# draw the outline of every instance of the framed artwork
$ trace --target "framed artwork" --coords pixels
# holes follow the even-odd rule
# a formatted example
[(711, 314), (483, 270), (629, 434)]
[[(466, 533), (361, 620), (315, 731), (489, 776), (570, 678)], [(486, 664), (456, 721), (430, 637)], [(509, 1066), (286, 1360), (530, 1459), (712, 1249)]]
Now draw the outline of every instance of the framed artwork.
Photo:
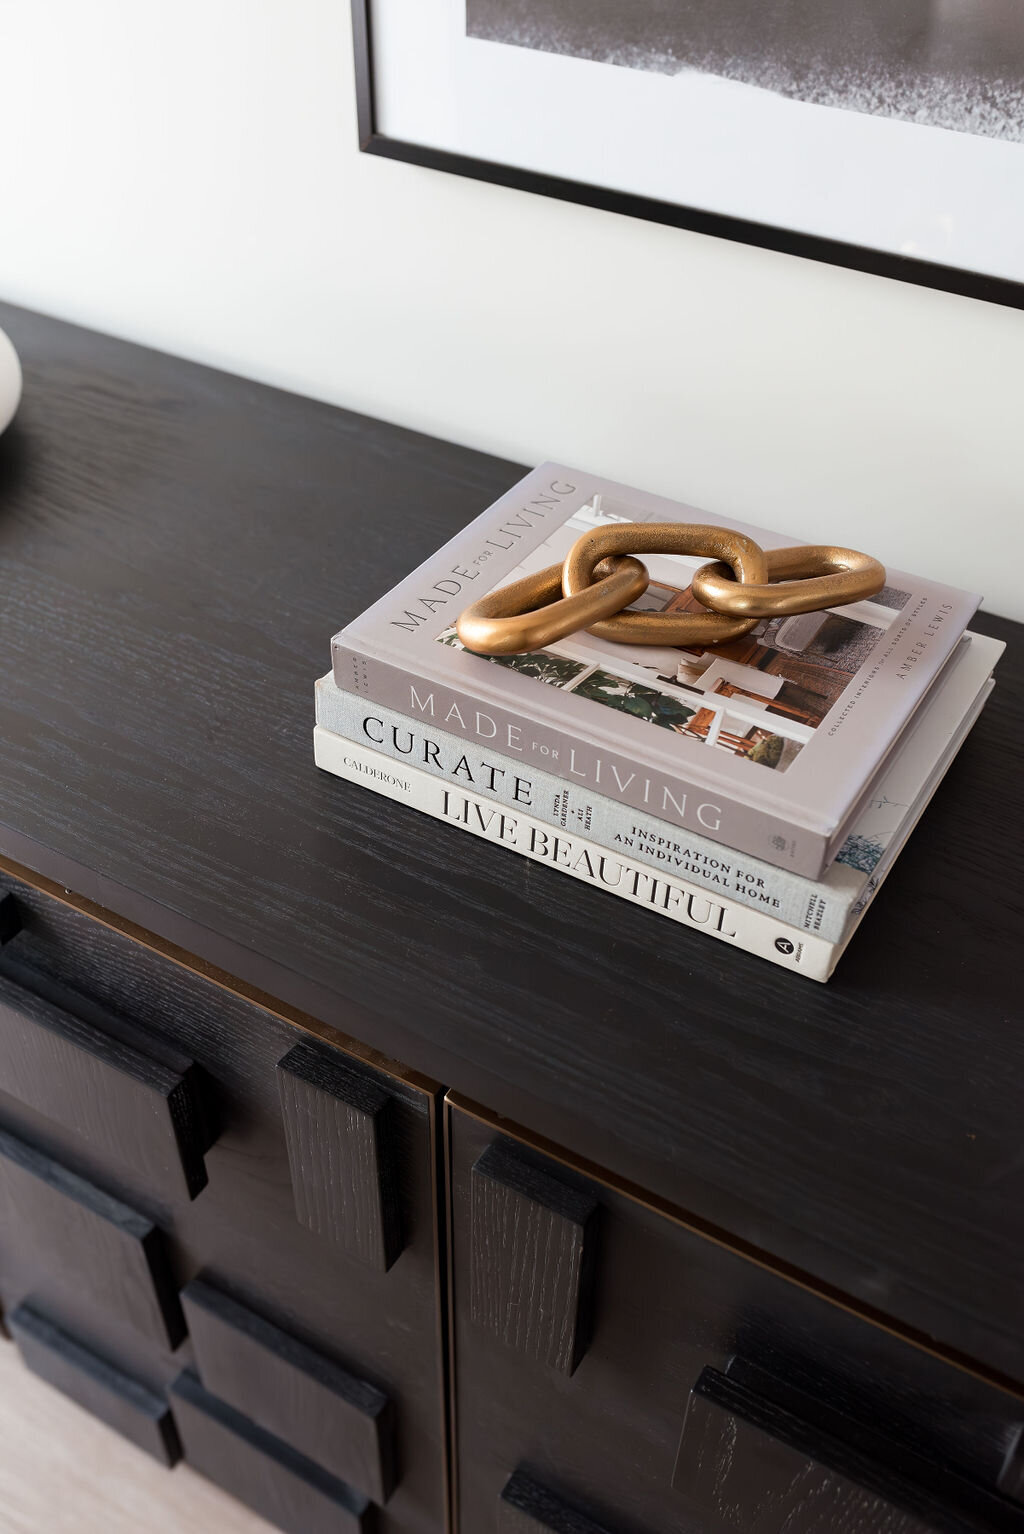
[(377, 154), (1020, 308), (1024, 306), (1024, 0), (353, 0), (361, 147)]

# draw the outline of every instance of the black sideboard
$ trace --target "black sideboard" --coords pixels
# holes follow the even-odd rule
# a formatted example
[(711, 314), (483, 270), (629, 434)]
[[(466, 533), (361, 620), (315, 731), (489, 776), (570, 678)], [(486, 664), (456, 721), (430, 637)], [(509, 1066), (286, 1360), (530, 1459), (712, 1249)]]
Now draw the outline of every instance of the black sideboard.
[(0, 304), (26, 370), (25, 400), (0, 450), (0, 1296), (24, 1361), (170, 1466), (181, 1457), (295, 1534), (335, 1530), (672, 1534), (1024, 1530), (1022, 1015), (1015, 965), (1023, 905), (1010, 860), (1021, 843), (1022, 631), (985, 614), (976, 626), (1009, 642), (996, 693), (830, 984), (820, 988), (319, 773), (311, 764), (312, 680), (327, 669), (329, 636), (513, 482), (519, 466)]

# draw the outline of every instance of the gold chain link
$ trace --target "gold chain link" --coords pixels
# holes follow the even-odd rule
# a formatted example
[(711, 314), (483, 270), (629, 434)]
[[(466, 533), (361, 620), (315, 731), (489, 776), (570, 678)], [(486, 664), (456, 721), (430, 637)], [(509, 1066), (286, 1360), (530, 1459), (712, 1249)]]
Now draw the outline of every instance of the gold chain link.
[(852, 603), (875, 595), (885, 585), (886, 571), (878, 561), (854, 550), (830, 546), (795, 546), (767, 551), (768, 584), (741, 584), (725, 561), (706, 565), (694, 573), (691, 588), (698, 600), (716, 612), (751, 616), (757, 619), (807, 612)]
[[(753, 539), (732, 530), (709, 525), (658, 523), (611, 523), (584, 533), (574, 544), (562, 565), (554, 565), (494, 591), (461, 613), (456, 626), (459, 639), (468, 650), (485, 655), (519, 654), (539, 650), (581, 628), (613, 642), (647, 645), (715, 645), (747, 634), (759, 620), (848, 604), (874, 596), (886, 583), (886, 570), (877, 560), (853, 550), (831, 546), (798, 546), (764, 552)], [(714, 561), (696, 570), (689, 588), (705, 612), (625, 612), (646, 590), (650, 576), (636, 555), (645, 552), (707, 555)]]
[[(755, 541), (737, 532), (708, 525), (611, 523), (584, 533), (571, 548), (563, 564), (562, 590), (570, 597), (587, 589), (599, 560), (609, 556), (641, 552), (710, 555), (723, 562), (741, 583), (766, 581), (767, 572), (765, 553)], [(696, 644), (712, 645), (747, 634), (755, 625), (756, 618), (725, 616), (710, 610), (704, 613), (652, 612), (619, 612), (590, 626), (590, 631), (598, 637), (620, 643), (669, 646)]]
[(648, 570), (637, 558), (626, 558), (603, 559), (594, 569), (595, 584), (589, 584), (577, 594), (563, 596), (563, 565), (556, 564), (521, 578), (485, 596), (462, 613), (455, 624), (459, 641), (469, 650), (489, 656), (535, 652), (581, 629), (594, 630), (601, 620), (637, 600), (646, 591), (649, 581)]

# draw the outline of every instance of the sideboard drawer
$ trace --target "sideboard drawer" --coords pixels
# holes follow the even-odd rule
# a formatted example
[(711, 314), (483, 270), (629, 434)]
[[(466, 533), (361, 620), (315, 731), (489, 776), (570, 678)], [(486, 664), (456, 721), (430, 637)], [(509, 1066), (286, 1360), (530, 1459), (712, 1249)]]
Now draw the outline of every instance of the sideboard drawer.
[(999, 1491), (1000, 1476), (1024, 1417), (1024, 1401), (696, 1229), (611, 1182), (513, 1134), (450, 1095), (447, 1108), (450, 1152), (457, 1497), (460, 1534), (550, 1528), (630, 1534), (774, 1534), (848, 1527), (855, 1534), (1024, 1531), (1024, 1506)]
[[(0, 1044), (16, 1042), (21, 1066), (0, 1062), (0, 1184), (39, 1183), (46, 1218), (17, 1202), (26, 1240), (0, 1241), (0, 1296), (7, 1314), (26, 1304), (91, 1354), (159, 1397), (184, 1373), (201, 1381), (171, 1412), (189, 1416), (185, 1456), (205, 1473), (217, 1468), (202, 1442), (214, 1433), (225, 1448), (225, 1479), (255, 1477), (265, 1516), (314, 1520), (386, 1534), (444, 1534), (446, 1487), (436, 1210), (438, 1089), (311, 1019), (292, 1020), (232, 989), (230, 981), (165, 953), (24, 879), (0, 878), (0, 891), (13, 896), (16, 933), (0, 950)], [(194, 1148), (207, 1181), (200, 1189), (176, 1165), (182, 1088), (196, 1109)], [(92, 1280), (115, 1265), (120, 1251), (136, 1308), (129, 1317), (116, 1285)], [(153, 1293), (177, 1326), (127, 1324), (152, 1318)], [(179, 1299), (183, 1290), (196, 1336), (186, 1336)], [(199, 1302), (215, 1293), (223, 1299), (216, 1318)], [(65, 1230), (59, 1212), (68, 1206), (76, 1217)], [(77, 1083), (96, 1103), (76, 1101)]]

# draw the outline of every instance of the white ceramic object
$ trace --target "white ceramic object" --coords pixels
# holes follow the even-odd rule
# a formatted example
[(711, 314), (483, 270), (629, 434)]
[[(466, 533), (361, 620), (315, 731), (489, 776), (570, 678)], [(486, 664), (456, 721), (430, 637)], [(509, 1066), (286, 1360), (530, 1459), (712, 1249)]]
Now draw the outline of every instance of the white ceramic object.
[(19, 360), (12, 344), (4, 332), (0, 329), (0, 433), (4, 430), (14, 415), (20, 399), (22, 386), (22, 374)]

